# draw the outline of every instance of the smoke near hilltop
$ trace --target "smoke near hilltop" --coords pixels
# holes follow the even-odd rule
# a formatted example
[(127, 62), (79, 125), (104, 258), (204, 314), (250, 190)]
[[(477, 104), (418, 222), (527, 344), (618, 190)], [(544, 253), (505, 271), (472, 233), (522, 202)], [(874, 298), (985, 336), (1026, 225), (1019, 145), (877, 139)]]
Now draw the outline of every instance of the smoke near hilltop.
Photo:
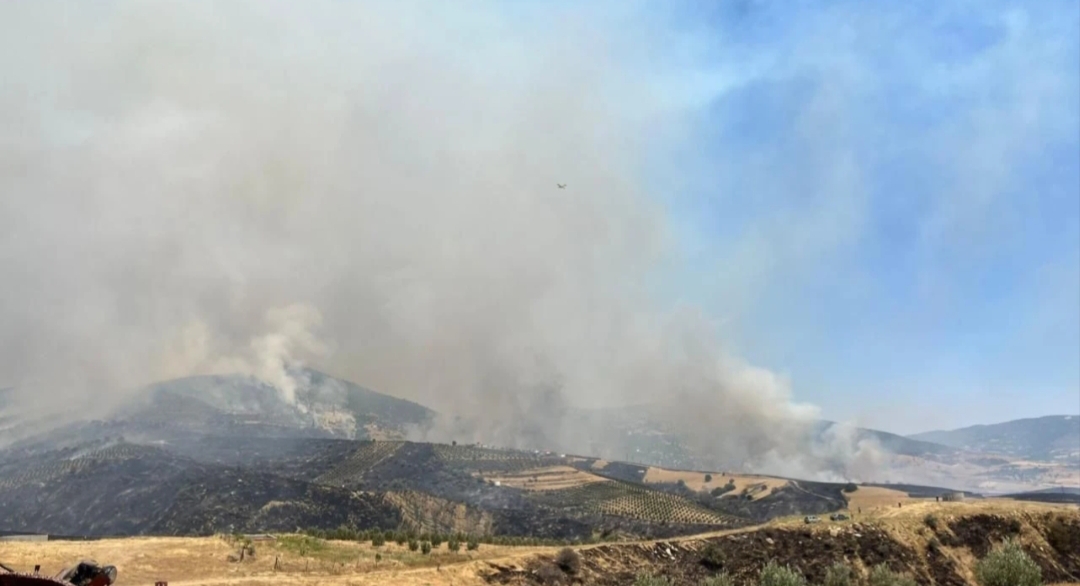
[[(573, 441), (578, 430), (567, 414), (576, 408), (652, 403), (725, 460), (780, 467), (821, 460), (802, 446), (816, 409), (793, 401), (789, 380), (739, 359), (697, 309), (673, 302), (669, 286), (682, 261), (663, 199), (664, 179), (691, 172), (673, 156), (692, 143), (692, 91), (667, 84), (693, 67), (682, 38), (637, 3), (606, 3), (602, 11), (486, 2), (7, 3), (0, 10), (0, 128), (0, 383), (16, 388), (26, 408), (86, 413), (120, 404), (131, 391), (154, 381), (196, 374), (242, 372), (272, 383), (288, 401), (296, 391), (285, 365), (308, 364), (389, 394), (421, 402), (447, 416), (424, 436), (515, 445)], [(851, 442), (835, 437), (833, 452), (868, 461)]]

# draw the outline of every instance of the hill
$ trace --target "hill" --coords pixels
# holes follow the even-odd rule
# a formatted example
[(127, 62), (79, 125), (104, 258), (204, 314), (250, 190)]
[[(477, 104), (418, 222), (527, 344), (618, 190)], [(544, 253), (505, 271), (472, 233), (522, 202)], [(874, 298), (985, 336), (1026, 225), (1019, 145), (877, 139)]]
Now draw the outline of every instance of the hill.
[(1036, 418), (1020, 419), (991, 425), (977, 425), (949, 431), (932, 431), (908, 436), (912, 439), (940, 444), (968, 451), (999, 455), (1017, 459), (1074, 463), (1080, 463), (1080, 416), (1068, 415), (1056, 415)]
[(740, 527), (786, 514), (827, 512), (844, 507), (839, 485), (772, 480), (769, 490), (755, 477), (716, 477), (716, 487), (732, 484), (721, 493), (676, 482), (646, 482), (645, 475), (668, 479), (672, 472), (564, 455), (492, 448), (407, 442), (284, 437), (254, 438), (201, 436), (141, 445), (116, 438), (49, 450), (0, 450), (0, 529), (73, 535), (199, 535), (240, 530), (254, 532), (306, 529), (332, 530), (340, 526), (571, 540), (663, 537)]
[[(672, 577), (674, 584), (699, 584), (701, 579), (724, 569), (735, 577), (735, 585), (756, 584), (756, 574), (769, 559), (785, 564), (819, 584), (826, 567), (835, 562), (847, 563), (859, 574), (879, 562), (912, 575), (921, 584), (944, 586), (972, 586), (974, 561), (1006, 536), (1019, 536), (1025, 548), (1040, 567), (1047, 584), (1080, 581), (1080, 555), (1073, 546), (1080, 538), (1080, 516), (1065, 507), (1025, 503), (992, 502), (914, 503), (853, 521), (833, 522), (807, 526), (797, 519), (779, 519), (764, 526), (657, 541), (611, 543), (574, 547), (581, 559), (580, 569), (572, 576), (551, 567), (560, 547), (513, 546), (482, 544), (476, 550), (453, 553), (443, 542), (427, 556), (392, 542), (376, 547), (369, 541), (327, 540), (287, 534), (253, 544), (253, 553), (240, 562), (236, 561), (237, 544), (226, 538), (142, 538), (14, 543), (4, 544), (4, 563), (15, 568), (28, 570), (38, 563), (49, 575), (75, 559), (87, 557), (118, 566), (122, 583), (233, 584), (237, 586), (262, 586), (285, 583), (301, 586), (371, 586), (390, 583), (405, 586), (453, 586), (569, 584), (630, 585), (637, 574), (645, 571)], [(926, 521), (936, 519), (933, 528)]]
[(103, 419), (73, 422), (38, 433), (26, 434), (9, 448), (46, 450), (123, 436), (144, 443), (166, 441), (184, 444), (197, 437), (273, 438), (286, 437), (361, 439), (366, 438), (403, 438), (410, 429), (426, 426), (435, 416), (434, 411), (416, 403), (382, 394), (310, 369), (296, 369), (289, 372), (296, 386), (293, 398), (289, 399), (275, 387), (244, 375), (195, 376), (155, 384), (138, 391), (118, 409)]

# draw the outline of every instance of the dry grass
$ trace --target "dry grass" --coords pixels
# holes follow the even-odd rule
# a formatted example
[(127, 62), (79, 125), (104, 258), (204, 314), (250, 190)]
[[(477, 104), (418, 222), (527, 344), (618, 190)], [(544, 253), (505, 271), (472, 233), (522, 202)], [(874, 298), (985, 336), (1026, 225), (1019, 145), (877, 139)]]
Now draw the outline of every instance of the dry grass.
[[(423, 556), (391, 543), (376, 549), (367, 544), (314, 540), (291, 536), (274, 543), (255, 543), (257, 556), (242, 563), (229, 563), (226, 558), (237, 549), (222, 538), (135, 538), (80, 542), (4, 542), (0, 556), (6, 564), (27, 570), (39, 562), (50, 575), (82, 557), (117, 566), (120, 573), (119, 586), (150, 586), (157, 580), (167, 580), (170, 586), (316, 586), (371, 586), (383, 584), (406, 586), (479, 586), (484, 583), (477, 573), (489, 562), (521, 567), (527, 558), (541, 553), (553, 556), (559, 548), (491, 546), (482, 544), (479, 551), (451, 554), (444, 545), (428, 556)], [(912, 543), (927, 539), (920, 531), (928, 512), (942, 516), (981, 513), (1013, 515), (1059, 510), (1080, 511), (1075, 505), (1056, 505), (1012, 501), (1007, 499), (986, 499), (955, 503), (913, 502), (899, 509), (880, 507), (860, 516), (858, 520), (885, 526), (896, 538)], [(702, 537), (754, 531), (757, 527), (680, 538), (675, 541), (696, 540)], [(770, 526), (803, 526), (800, 516), (774, 520)], [(830, 531), (834, 523), (810, 527), (814, 531)], [(384, 559), (376, 566), (373, 559), (379, 552)], [(279, 561), (279, 571), (273, 571), (275, 555)]]
[[(318, 540), (297, 536), (289, 536), (276, 542), (255, 543), (256, 556), (239, 563), (229, 562), (227, 557), (239, 549), (221, 538), (135, 538), (80, 542), (4, 543), (3, 562), (19, 569), (28, 570), (41, 563), (43, 573), (52, 575), (78, 559), (89, 558), (118, 567), (120, 586), (149, 585), (164, 579), (172, 586), (184, 586), (197, 584), (258, 586), (299, 585), (392, 584), (411, 585), (481, 584), (476, 574), (479, 561), (554, 552), (554, 548), (514, 547), (483, 545), (474, 552), (450, 553), (445, 544), (427, 556), (393, 544), (374, 549), (370, 544)], [(377, 564), (375, 559), (377, 553), (383, 558)], [(274, 570), (275, 557), (279, 568)]]
[[(644, 483), (675, 483), (682, 480), (689, 489), (696, 491), (709, 490), (724, 486), (730, 481), (734, 481), (735, 489), (727, 495), (734, 496), (742, 494), (746, 491), (750, 492), (755, 500), (770, 495), (774, 489), (780, 488), (789, 484), (788, 480), (762, 476), (748, 475), (735, 475), (718, 472), (707, 473), (703, 472), (672, 470), (655, 467), (649, 467), (644, 478)], [(705, 482), (706, 473), (711, 475), (711, 482)]]
[(609, 480), (568, 466), (554, 466), (498, 475), (484, 475), (485, 480), (495, 481), (504, 486), (527, 490), (541, 491), (571, 488), (597, 482), (609, 482)]
[[(913, 499), (906, 493), (898, 490), (880, 487), (860, 486), (855, 492), (845, 494), (849, 509), (855, 511), (861, 509), (865, 512), (885, 508), (896, 509), (902, 511), (903, 507), (914, 501), (924, 500), (926, 499)], [(930, 503), (935, 502), (931, 498)], [(903, 506), (897, 507), (898, 503)]]

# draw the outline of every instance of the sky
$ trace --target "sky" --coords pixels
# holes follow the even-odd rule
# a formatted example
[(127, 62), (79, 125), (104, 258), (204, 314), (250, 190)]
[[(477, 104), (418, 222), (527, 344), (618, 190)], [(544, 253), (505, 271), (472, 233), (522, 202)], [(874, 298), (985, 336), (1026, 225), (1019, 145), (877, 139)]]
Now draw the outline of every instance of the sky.
[(685, 9), (686, 23), (709, 39), (708, 56), (720, 89), (702, 103), (696, 156), (710, 170), (674, 197), (692, 260), (687, 263), (688, 296), (712, 309), (732, 342), (748, 359), (790, 376), (796, 397), (821, 406), (825, 416), (903, 433), (1080, 410), (1080, 5), (1074, 2), (994, 2), (770, 2), (706, 3)]
[(723, 433), (734, 457), (797, 458), (802, 436), (776, 438), (778, 424), (820, 417), (903, 433), (1057, 413), (1080, 413), (1080, 10), (1075, 1), (615, 1), (241, 1), (220, 3), (44, 1), (0, 4), (0, 315), (0, 383), (45, 406), (102, 405), (153, 381), (209, 372), (240, 371), (269, 380), (291, 397), (286, 361), (301, 361), (384, 392), (475, 416), (490, 427), (525, 419), (556, 435), (569, 407), (665, 401), (689, 427)]

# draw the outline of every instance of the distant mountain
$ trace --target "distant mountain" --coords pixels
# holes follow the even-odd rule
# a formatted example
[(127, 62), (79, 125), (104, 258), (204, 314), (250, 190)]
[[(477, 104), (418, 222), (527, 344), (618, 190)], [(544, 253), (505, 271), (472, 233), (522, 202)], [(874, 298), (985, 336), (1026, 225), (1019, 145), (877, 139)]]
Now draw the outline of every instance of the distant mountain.
[(1080, 462), (1080, 416), (1070, 415), (1055, 415), (1043, 417), (1016, 420), (990, 425), (977, 425), (949, 431), (933, 431), (907, 436), (912, 439), (933, 442), (969, 451), (1000, 455), (1025, 460), (1069, 462)]
[[(959, 452), (956, 446), (952, 446), (931, 440), (912, 438), (878, 430), (863, 428), (854, 428), (853, 431), (856, 441), (867, 440), (875, 440), (882, 449), (892, 454), (906, 456), (925, 458), (927, 457), (948, 458), (957, 456)], [(821, 421), (818, 425), (819, 434), (823, 434), (839, 424), (831, 421)]]

